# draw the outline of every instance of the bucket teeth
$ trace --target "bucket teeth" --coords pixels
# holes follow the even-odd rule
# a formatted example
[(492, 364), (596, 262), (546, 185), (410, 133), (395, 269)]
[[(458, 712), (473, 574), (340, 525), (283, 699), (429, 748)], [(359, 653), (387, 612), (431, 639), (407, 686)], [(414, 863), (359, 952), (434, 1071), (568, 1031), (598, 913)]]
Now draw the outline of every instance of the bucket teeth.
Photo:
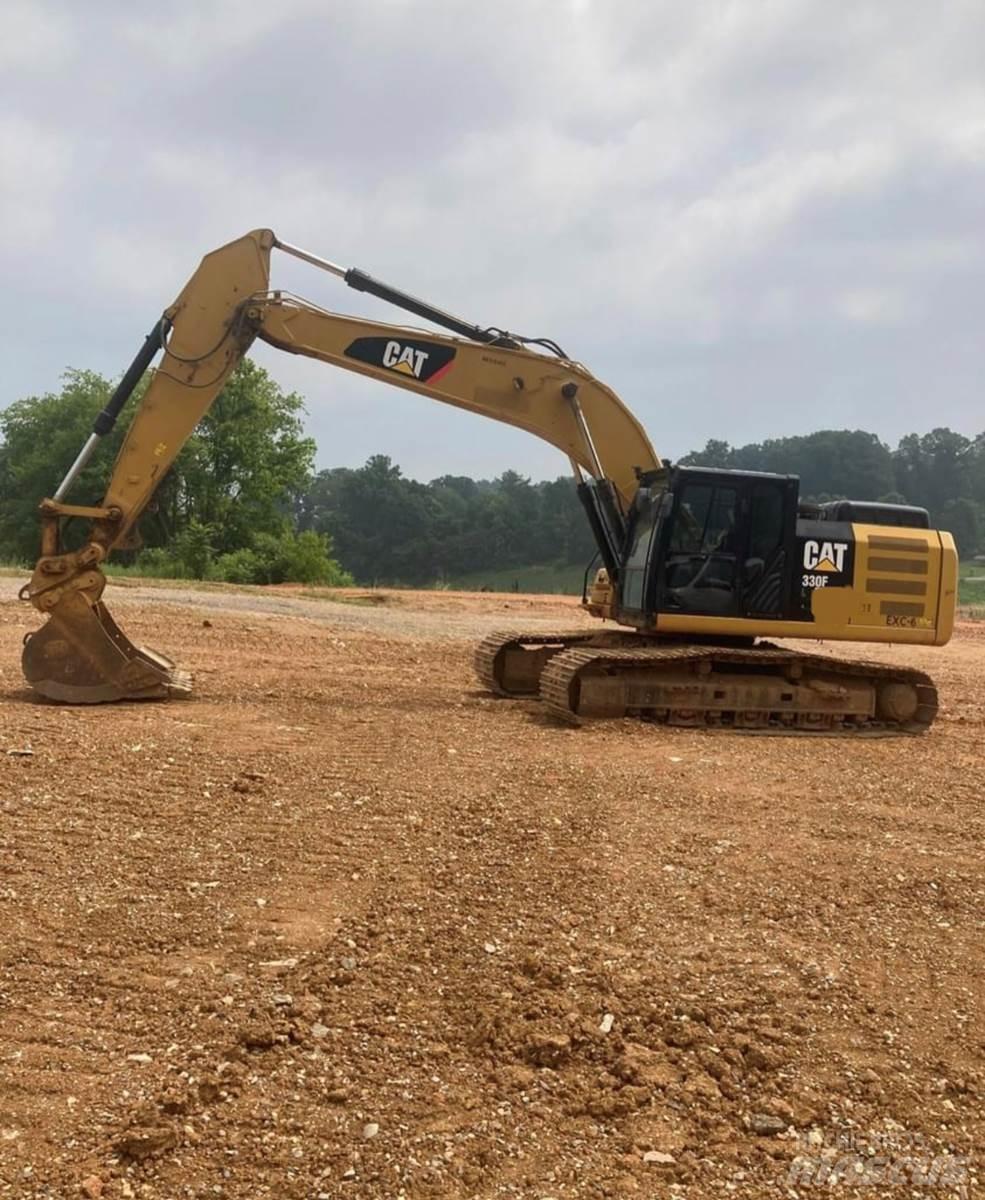
[(66, 703), (91, 704), (134, 699), (161, 699), (187, 696), (191, 690), (191, 676), (177, 669), (172, 661), (159, 653), (134, 645), (119, 628), (101, 601), (92, 604), (79, 592), (67, 594), (52, 610), (46, 625), (26, 638), (22, 658), (24, 674), (31, 686), (47, 698)]

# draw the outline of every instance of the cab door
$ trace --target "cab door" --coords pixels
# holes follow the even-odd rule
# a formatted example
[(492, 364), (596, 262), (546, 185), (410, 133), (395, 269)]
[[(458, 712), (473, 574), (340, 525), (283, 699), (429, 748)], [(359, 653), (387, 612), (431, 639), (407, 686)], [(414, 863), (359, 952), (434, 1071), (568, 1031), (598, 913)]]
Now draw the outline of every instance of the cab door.
[(698, 615), (735, 616), (739, 610), (741, 553), (744, 546), (740, 482), (729, 479), (707, 477), (684, 483), (676, 492), (669, 533), (666, 538), (658, 595), (658, 611), (670, 613), (692, 613)]
[(659, 533), (662, 512), (666, 509), (671, 499), (670, 495), (662, 490), (639, 489), (629, 523), (625, 555), (619, 574), (619, 607), (640, 622), (653, 610), (654, 557), (660, 540)]
[(793, 478), (711, 472), (685, 481), (675, 492), (674, 508), (659, 557), (658, 611), (705, 616), (779, 618), (789, 614), (797, 502), (797, 481)]
[(781, 478), (751, 480), (748, 492), (748, 532), (741, 569), (741, 591), (740, 612), (742, 616), (780, 619), (790, 612), (798, 489), (795, 479)]

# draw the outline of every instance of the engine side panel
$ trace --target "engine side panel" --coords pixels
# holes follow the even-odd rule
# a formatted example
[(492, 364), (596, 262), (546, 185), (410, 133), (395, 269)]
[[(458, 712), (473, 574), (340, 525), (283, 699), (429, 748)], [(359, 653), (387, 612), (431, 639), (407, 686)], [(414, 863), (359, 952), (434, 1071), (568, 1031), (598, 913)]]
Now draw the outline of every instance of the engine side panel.
[(669, 634), (714, 637), (747, 636), (944, 645), (952, 636), (957, 598), (958, 559), (952, 536), (940, 531), (821, 521), (798, 521), (792, 610), (779, 619), (711, 616), (663, 612), (653, 615), (646, 628)]
[[(913, 641), (944, 645), (952, 634), (957, 591), (957, 555), (950, 534), (920, 529), (900, 529), (879, 525), (842, 525), (827, 522), (803, 523), (798, 529), (801, 557), (800, 593), (809, 612), (813, 633), (806, 636), (862, 638), (874, 641)], [(817, 536), (826, 524), (833, 530), (848, 530), (848, 537)]]

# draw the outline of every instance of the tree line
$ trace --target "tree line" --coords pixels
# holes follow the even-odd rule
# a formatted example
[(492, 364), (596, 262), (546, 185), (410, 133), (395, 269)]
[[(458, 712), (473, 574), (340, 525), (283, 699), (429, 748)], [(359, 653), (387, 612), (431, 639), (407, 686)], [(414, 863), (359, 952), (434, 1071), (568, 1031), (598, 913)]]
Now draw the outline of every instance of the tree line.
[[(448, 475), (425, 484), (405, 478), (391, 459), (377, 455), (359, 469), (336, 468), (318, 473), (304, 494), (298, 526), (330, 533), (341, 561), (362, 582), (422, 584), (538, 565), (585, 566), (595, 546), (570, 475), (537, 484), (510, 470), (490, 482)], [(689, 464), (800, 475), (802, 498), (821, 502), (839, 497), (926, 506), (935, 525), (953, 532), (964, 556), (985, 549), (985, 433), (972, 440), (945, 428), (924, 435), (908, 434), (893, 451), (874, 434), (861, 431), (826, 431), (735, 447), (715, 439), (679, 460)]]
[(904, 436), (893, 450), (875, 434), (862, 431), (821, 431), (807, 435), (775, 439), (734, 447), (721, 440), (709, 440), (701, 450), (690, 453), (680, 461), (718, 467), (796, 474), (800, 477), (802, 498), (821, 501), (844, 498), (919, 505), (929, 510), (932, 526), (952, 532), (962, 555), (968, 556), (985, 550), (985, 432), (971, 439), (942, 426), (922, 435), (914, 433)]
[(337, 468), (317, 473), (303, 497), (298, 514), (298, 528), (330, 533), (340, 560), (359, 582), (422, 585), (457, 582), (465, 576), (543, 564), (584, 566), (594, 553), (594, 542), (570, 476), (535, 483), (511, 470), (490, 481), (447, 475), (425, 484), (405, 477), (388, 456), (376, 455), (359, 469)]
[[(362, 467), (314, 470), (315, 443), (303, 433), (303, 398), (281, 390), (263, 369), (246, 359), (186, 444), (140, 524), (143, 546), (117, 556), (123, 564), (142, 573), (254, 583), (302, 582), (418, 585), (473, 583), (483, 576), (540, 566), (566, 571), (568, 580), (592, 558), (594, 544), (570, 476), (536, 483), (511, 470), (490, 481), (449, 474), (425, 483), (407, 478), (387, 456), (376, 455)], [(971, 439), (941, 427), (923, 435), (909, 434), (893, 449), (867, 431), (825, 431), (733, 447), (717, 439), (683, 457), (688, 464), (799, 474), (804, 499), (846, 498), (918, 504), (929, 509), (933, 524), (953, 532), (964, 557), (985, 550), (985, 433)], [(93, 419), (112, 391), (111, 381), (89, 371), (73, 371), (59, 392), (18, 400), (0, 412), (0, 559), (29, 565), (38, 553), (37, 501), (52, 491), (86, 438)], [(80, 479), (70, 499), (78, 504), (99, 502), (139, 391)], [(76, 545), (85, 523), (70, 522), (65, 536)]]

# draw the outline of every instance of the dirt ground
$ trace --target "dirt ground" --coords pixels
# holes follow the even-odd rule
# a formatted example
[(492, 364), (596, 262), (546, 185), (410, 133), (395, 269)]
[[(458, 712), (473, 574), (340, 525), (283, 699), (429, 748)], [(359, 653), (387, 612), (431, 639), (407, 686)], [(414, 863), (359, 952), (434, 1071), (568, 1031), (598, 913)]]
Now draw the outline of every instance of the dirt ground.
[(983, 722), (985, 718), (985, 624), (965, 624), (945, 650), (860, 649), (930, 670), (939, 682), (943, 712), (927, 737), (856, 742), (714, 734), (619, 722), (573, 729), (550, 723), (535, 703), (498, 701), (479, 691), (470, 672), (471, 643), (492, 627), (578, 625), (574, 602), (542, 597), (399, 593), (361, 604), (219, 591), (110, 587), (110, 605), (131, 636), (169, 652), (196, 675), (194, 700), (81, 709), (35, 702), (19, 676), (19, 646), (36, 615), (13, 599), (15, 580), (5, 580), (0, 609), (0, 1197), (319, 1199), (329, 1197), (756, 1197), (830, 1194), (831, 1172), (849, 1175), (836, 1194), (974, 1196), (985, 1125)]

